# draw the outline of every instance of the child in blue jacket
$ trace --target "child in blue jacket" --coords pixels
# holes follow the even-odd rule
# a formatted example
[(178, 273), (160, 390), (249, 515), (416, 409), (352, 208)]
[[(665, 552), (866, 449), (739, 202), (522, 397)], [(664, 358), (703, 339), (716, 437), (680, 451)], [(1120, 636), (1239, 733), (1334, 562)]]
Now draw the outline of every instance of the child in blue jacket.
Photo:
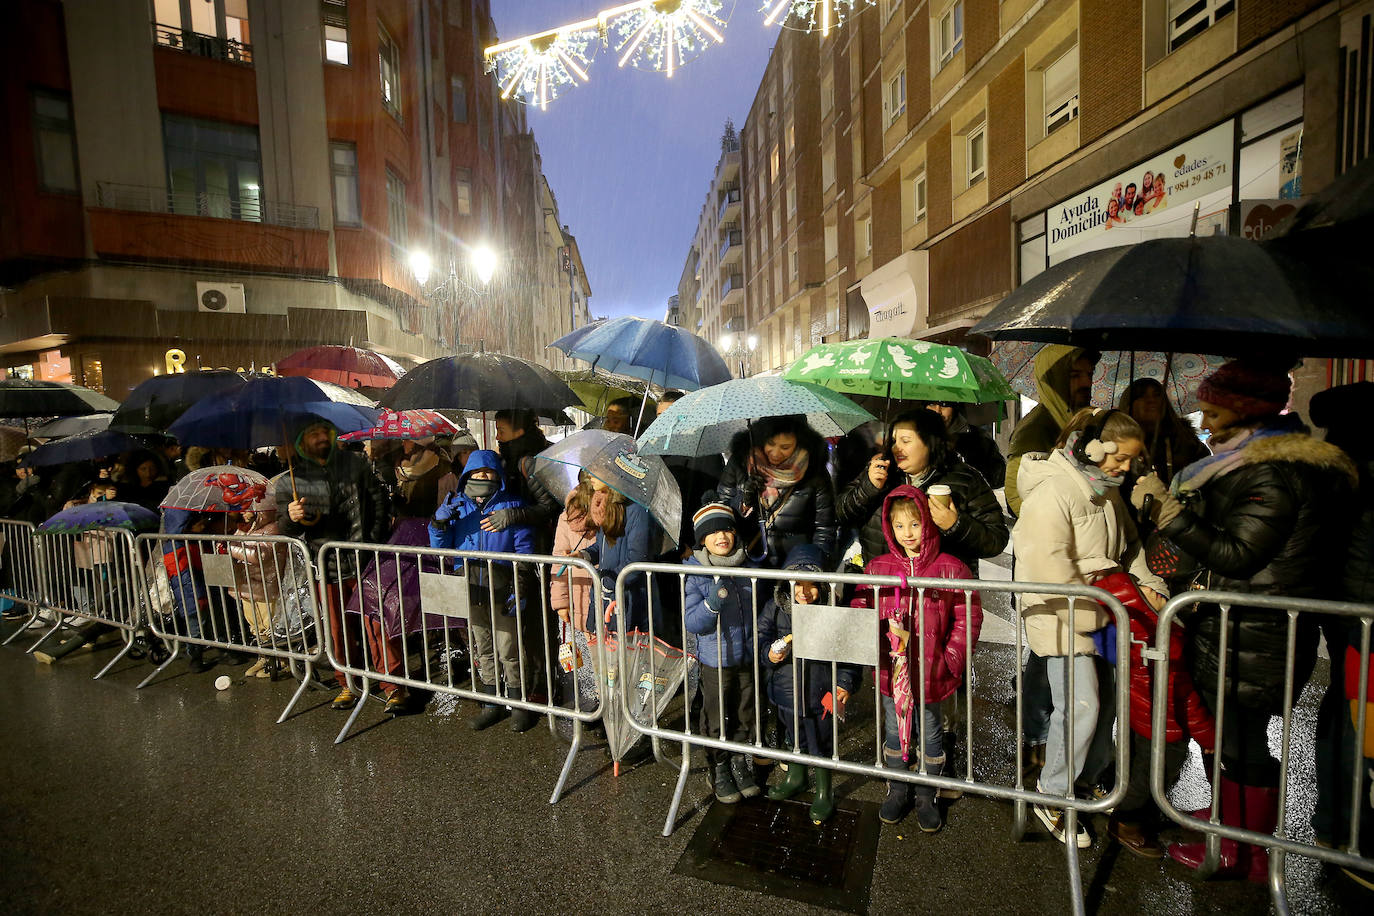
[[(690, 575), (685, 578), (684, 612), (686, 628), (696, 635), (704, 716), (703, 733), (710, 737), (745, 742), (753, 740), (754, 724), (753, 642), (754, 622), (753, 579), (746, 577)], [(755, 567), (736, 537), (736, 516), (728, 504), (712, 502), (702, 507), (693, 517), (693, 531), (699, 546), (684, 565), (714, 568)], [(751, 757), (723, 752), (706, 748), (711, 785), (717, 800), (728, 805), (761, 794), (754, 777)]]
[[(806, 575), (822, 573), (826, 562), (824, 550), (813, 544), (799, 544), (788, 552), (783, 569), (797, 574), (797, 579), (777, 583), (774, 595), (760, 613), (758, 635), (761, 680), (785, 730), (788, 748), (819, 756), (832, 755), (835, 720), (828, 720), (823, 701), (826, 694), (831, 694), (833, 711), (842, 718), (846, 701), (861, 681), (861, 667), (850, 664), (836, 664), (833, 679), (831, 662), (809, 661), (795, 666), (789, 639), (793, 632), (793, 613), (796, 605), (833, 605), (831, 585), (805, 579)], [(831, 771), (821, 766), (814, 769), (816, 789), (809, 815), (819, 825), (832, 815), (835, 807), (831, 787)], [(807, 767), (792, 762), (784, 779), (769, 789), (768, 796), (772, 801), (792, 798), (807, 787)]]
[[(477, 690), (495, 697), (503, 684), (509, 697), (524, 699), (535, 678), (534, 662), (528, 650), (522, 667), (517, 610), (517, 572), (509, 561), (468, 560), (466, 564), (471, 605), (469, 623), (480, 680), (474, 684)], [(516, 491), (508, 489), (499, 455), (491, 450), (473, 450), (460, 477), (457, 490), (450, 494), (436, 511), (429, 528), (431, 547), (493, 553), (534, 553), (535, 536), (532, 527), (516, 524), (495, 531), (489, 517), (502, 510), (523, 508), (525, 504)], [(526, 567), (519, 570), (518, 608), (521, 615), (539, 607), (537, 586)], [(474, 730), (486, 729), (506, 717), (509, 710), (500, 703), (487, 704), (469, 723)], [(519, 708), (512, 714), (512, 731), (526, 732), (538, 722), (536, 714)], [(455, 566), (461, 573), (465, 561), (457, 560)]]

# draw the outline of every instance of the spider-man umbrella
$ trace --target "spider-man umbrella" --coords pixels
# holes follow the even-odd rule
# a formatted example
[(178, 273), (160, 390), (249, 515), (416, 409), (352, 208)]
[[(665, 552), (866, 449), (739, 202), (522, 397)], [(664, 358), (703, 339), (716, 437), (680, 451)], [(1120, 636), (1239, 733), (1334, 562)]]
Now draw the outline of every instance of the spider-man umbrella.
[(228, 465), (198, 469), (190, 473), (173, 487), (159, 506), (163, 509), (176, 509), (197, 512), (241, 512), (250, 510), (268, 491), (269, 478), (250, 469)]
[(439, 436), (453, 436), (461, 431), (452, 421), (435, 411), (423, 409), (405, 410), (384, 410), (376, 427), (340, 435), (340, 440), (349, 442), (371, 440), (416, 440)]

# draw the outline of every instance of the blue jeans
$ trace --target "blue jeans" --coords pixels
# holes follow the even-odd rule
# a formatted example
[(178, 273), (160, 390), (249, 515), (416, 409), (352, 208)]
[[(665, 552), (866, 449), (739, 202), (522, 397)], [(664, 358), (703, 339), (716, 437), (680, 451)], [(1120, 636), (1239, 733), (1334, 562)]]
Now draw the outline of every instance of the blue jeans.
[[(1049, 687), (1053, 701), (1046, 746), (1046, 761), (1039, 779), (1041, 792), (1066, 797), (1080, 775), (1092, 782), (1097, 782), (1112, 763), (1113, 743), (1112, 727), (1115, 713), (1112, 692), (1114, 681), (1111, 666), (1095, 655), (1079, 655), (1071, 657), (1052, 656), (1045, 658)], [(1073, 768), (1071, 773), (1068, 764), (1068, 719), (1071, 714), (1073, 722)], [(1073, 698), (1068, 697), (1067, 673), (1071, 662), (1074, 673)]]
[[(944, 751), (942, 719), (939, 702), (931, 702), (921, 707), (924, 726), (924, 752), (928, 762), (943, 760)], [(893, 697), (883, 695), (884, 731), (884, 745), (888, 758), (901, 757), (898, 727), (898, 718)], [(922, 746), (922, 737), (918, 724), (912, 722), (911, 742), (912, 750)], [(913, 764), (920, 760), (912, 760)]]

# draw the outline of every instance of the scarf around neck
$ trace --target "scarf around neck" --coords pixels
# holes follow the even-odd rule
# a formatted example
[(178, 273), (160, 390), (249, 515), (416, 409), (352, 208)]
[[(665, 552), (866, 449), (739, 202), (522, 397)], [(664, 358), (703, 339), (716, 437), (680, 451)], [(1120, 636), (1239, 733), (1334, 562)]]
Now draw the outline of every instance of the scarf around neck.
[(737, 543), (733, 551), (729, 554), (723, 557), (713, 554), (704, 547), (694, 550), (694, 555), (700, 564), (708, 567), (737, 568), (743, 566), (747, 559), (747, 555), (743, 545)]
[(776, 502), (781, 492), (795, 486), (806, 474), (809, 464), (809, 454), (807, 449), (799, 446), (786, 461), (777, 465), (770, 464), (762, 447), (756, 445), (751, 453), (747, 469), (752, 476), (761, 477), (764, 481), (764, 488), (761, 495), (765, 508), (770, 507)]
[(1296, 415), (1288, 414), (1266, 418), (1247, 426), (1233, 428), (1223, 436), (1214, 436), (1208, 443), (1214, 454), (1186, 466), (1173, 478), (1171, 490), (1175, 496), (1198, 491), (1209, 482), (1224, 476), (1244, 464), (1243, 451), (1246, 446), (1265, 438), (1281, 435), (1306, 432), (1307, 428)]
[(1104, 496), (1109, 488), (1119, 488), (1123, 483), (1126, 476), (1111, 477), (1095, 464), (1081, 462), (1073, 453), (1073, 449), (1082, 433), (1076, 431), (1070, 435), (1065, 446), (1060, 452), (1073, 464), (1088, 481), (1090, 487), (1097, 496)]

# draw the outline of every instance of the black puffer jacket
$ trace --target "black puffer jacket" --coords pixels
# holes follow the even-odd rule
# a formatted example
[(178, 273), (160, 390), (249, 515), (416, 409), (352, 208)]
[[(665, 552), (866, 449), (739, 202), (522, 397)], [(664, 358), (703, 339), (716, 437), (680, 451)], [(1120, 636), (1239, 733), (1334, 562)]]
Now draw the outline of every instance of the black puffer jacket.
[(526, 432), (519, 437), (500, 444), (499, 450), (504, 476), (511, 490), (519, 494), (524, 503), (523, 507), (510, 510), (514, 517), (509, 524), (529, 526), (535, 530), (537, 552), (547, 554), (551, 548), (553, 535), (559, 517), (563, 510), (562, 504), (535, 475), (535, 456), (550, 446), (548, 441), (538, 429)]
[[(927, 493), (931, 486), (941, 484), (949, 486), (958, 518), (950, 531), (940, 533), (942, 550), (961, 560), (976, 574), (978, 559), (999, 555), (1007, 545), (1010, 535), (1001, 507), (989, 485), (979, 473), (960, 458), (954, 456), (919, 488)], [(885, 488), (874, 488), (866, 468), (842, 492), (838, 501), (837, 517), (841, 526), (858, 527), (865, 562), (889, 550), (882, 529), (881, 510), (885, 494), (907, 480), (900, 470), (890, 473)]]
[[(1202, 486), (1185, 510), (1160, 532), (1203, 567), (1198, 583), (1213, 589), (1299, 597), (1333, 598), (1342, 594), (1342, 568), (1356, 507), (1352, 496), (1358, 479), (1354, 465), (1340, 449), (1301, 433), (1268, 437), (1241, 448), (1242, 465)], [(1227, 692), (1247, 708), (1279, 711), (1282, 704), (1288, 619), (1284, 612), (1233, 606), (1227, 630)], [(1222, 628), (1218, 608), (1201, 604), (1187, 622), (1194, 678), (1208, 700), (1215, 696)], [(1315, 665), (1318, 621), (1312, 614), (1299, 615), (1294, 686), (1299, 691)]]
[(823, 552), (827, 566), (836, 560), (836, 513), (834, 487), (827, 468), (828, 449), (824, 439), (816, 435), (802, 435), (797, 446), (808, 450), (808, 472), (799, 483), (780, 494), (778, 503), (770, 507), (760, 507), (763, 481), (749, 476), (750, 437), (747, 432), (736, 435), (731, 444), (731, 454), (717, 489), (717, 499), (728, 504), (743, 518), (741, 535), (746, 547), (757, 557), (760, 545), (754, 543), (762, 519), (767, 529), (767, 555), (762, 564), (772, 568), (780, 568), (790, 550), (801, 544), (813, 544)]
[[(313, 561), (321, 545), (329, 541), (385, 544), (390, 534), (391, 508), (385, 491), (366, 458), (335, 445), (324, 465), (314, 460), (300, 458), (294, 462), (294, 485), (289, 479), (279, 481), (275, 489), (281, 534), (305, 540)], [(351, 551), (331, 552), (327, 559), (326, 577), (330, 583), (357, 576), (356, 565)], [(314, 524), (303, 524), (291, 521), (289, 513), (293, 487), (297, 495), (305, 500), (307, 511), (313, 513)]]

